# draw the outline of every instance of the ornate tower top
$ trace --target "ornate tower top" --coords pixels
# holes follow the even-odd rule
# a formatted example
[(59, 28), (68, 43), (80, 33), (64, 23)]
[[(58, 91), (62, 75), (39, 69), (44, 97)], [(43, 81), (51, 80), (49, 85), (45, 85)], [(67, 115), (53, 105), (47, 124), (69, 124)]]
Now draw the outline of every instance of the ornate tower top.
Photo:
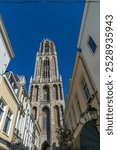
[(52, 54), (50, 55), (55, 54), (56, 54), (56, 48), (54, 42), (49, 39), (45, 38), (47, 39), (42, 39), (44, 40), (40, 43), (40, 47), (39, 51), (41, 55), (47, 55)]
[(42, 82), (46, 82), (59, 81), (60, 79), (58, 69), (58, 64), (57, 57), (56, 48), (54, 42), (49, 39), (44, 39), (40, 44), (39, 52), (37, 52), (36, 59), (35, 69), (34, 76), (34, 80), (37, 81)]

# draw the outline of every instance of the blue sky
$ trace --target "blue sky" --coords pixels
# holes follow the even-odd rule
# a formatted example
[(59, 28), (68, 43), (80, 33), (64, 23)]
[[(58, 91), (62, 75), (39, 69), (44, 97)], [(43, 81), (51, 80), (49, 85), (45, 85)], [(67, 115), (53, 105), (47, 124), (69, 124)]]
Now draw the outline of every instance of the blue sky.
[(9, 36), (13, 49), (15, 53), (15, 58), (11, 61), (7, 70), (10, 70), (17, 74), (26, 76), (27, 84), (27, 88), (28, 90), (30, 76), (33, 75), (34, 70), (35, 60), (36, 54), (39, 48), (39, 45), (43, 38), (49, 38), (54, 41), (57, 50), (59, 69), (59, 71), (62, 75), (63, 80), (63, 84), (65, 99), (68, 92), (68, 88), (69, 80), (71, 76), (73, 68), (75, 57), (75, 56), (77, 49), (77, 44), (80, 27), (81, 22), (83, 13), (84, 3), (44, 3), (44, 0), (43, 3), (26, 3), (22, 4), (10, 3), (3, 4), (5, 3), (0, 3), (0, 13), (2, 17)]

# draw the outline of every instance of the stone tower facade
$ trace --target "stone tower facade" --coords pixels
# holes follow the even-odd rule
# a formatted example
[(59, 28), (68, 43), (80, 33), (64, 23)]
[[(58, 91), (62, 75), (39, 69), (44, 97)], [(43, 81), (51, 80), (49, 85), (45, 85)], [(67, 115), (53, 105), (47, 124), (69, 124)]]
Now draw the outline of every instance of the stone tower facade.
[(40, 150), (49, 150), (47, 149), (54, 150), (58, 150), (59, 148), (58, 142), (56, 136), (57, 138), (56, 128), (63, 125), (64, 103), (64, 96), (63, 91), (62, 78), (60, 74), (59, 76), (58, 65), (56, 48), (53, 42), (54, 41), (52, 41), (48, 39), (44, 39), (40, 44), (40, 48), (38, 53), (37, 51), (36, 59), (34, 75), (34, 78), (31, 78), (29, 91), (32, 105), (33, 112), (35, 119), (36, 122), (39, 123), (41, 130), (40, 141)]

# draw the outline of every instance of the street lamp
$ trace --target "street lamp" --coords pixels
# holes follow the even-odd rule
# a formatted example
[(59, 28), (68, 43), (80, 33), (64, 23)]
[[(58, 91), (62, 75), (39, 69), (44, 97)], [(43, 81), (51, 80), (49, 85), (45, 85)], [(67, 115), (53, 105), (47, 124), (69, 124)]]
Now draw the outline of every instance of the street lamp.
[(91, 107), (91, 105), (89, 105), (88, 112), (87, 114), (89, 118), (89, 120), (96, 121), (98, 117), (97, 110), (95, 107)]
[(83, 125), (89, 120), (95, 122), (96, 122), (96, 121), (98, 118), (97, 109), (95, 107), (91, 107), (91, 105), (89, 105), (87, 110), (83, 113), (81, 113), (80, 118), (80, 120), (79, 120), (82, 125)]
[(83, 125), (87, 122), (87, 120), (85, 116), (85, 113), (81, 113), (79, 122)]

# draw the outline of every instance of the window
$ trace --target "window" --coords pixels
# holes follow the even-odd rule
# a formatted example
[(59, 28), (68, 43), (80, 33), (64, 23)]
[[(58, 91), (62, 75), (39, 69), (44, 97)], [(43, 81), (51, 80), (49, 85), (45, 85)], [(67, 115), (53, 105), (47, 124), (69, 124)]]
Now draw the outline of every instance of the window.
[(50, 126), (50, 113), (48, 108), (46, 107), (45, 106), (42, 110), (42, 114), (43, 128), (45, 131), (46, 129), (48, 133), (49, 132)]
[(2, 118), (4, 112), (5, 104), (2, 100), (1, 98), (0, 101), (0, 122)]
[(31, 86), (30, 95), (30, 99), (32, 100), (33, 88), (33, 86)]
[(45, 44), (45, 52), (49, 52), (49, 43), (48, 40)]
[(48, 86), (44, 86), (43, 89), (43, 95), (44, 101), (46, 101), (50, 100), (50, 98), (49, 87)]
[(52, 73), (53, 77), (57, 77), (57, 71), (56, 64), (56, 60), (54, 56), (52, 59), (53, 68), (52, 66)]
[(54, 98), (57, 100), (58, 100), (58, 89), (57, 85), (54, 84), (53, 87)]
[(11, 73), (7, 72), (6, 76), (7, 74), (7, 77), (8, 81), (9, 79), (10, 85), (11, 85), (13, 90), (14, 90), (15, 94), (17, 94), (18, 90), (18, 88), (15, 82), (13, 75)]
[(37, 107), (34, 106), (33, 109), (33, 114), (35, 121), (37, 118)]
[[(57, 105), (54, 107), (54, 114), (55, 114), (55, 124), (56, 124), (56, 127), (60, 127), (60, 113), (59, 113), (59, 107)], [(61, 117), (63, 117), (61, 116)], [(62, 119), (62, 118), (61, 119)]]
[(88, 46), (89, 46), (93, 53), (95, 53), (97, 46), (95, 42), (94, 41), (90, 35), (88, 41)]
[(44, 79), (48, 79), (49, 81), (50, 77), (50, 64), (48, 56), (44, 61), (43, 64), (43, 77)]
[(60, 98), (62, 101), (62, 91), (60, 83), (59, 86)]
[(82, 80), (82, 86), (87, 99), (88, 101), (90, 97), (90, 93), (86, 82), (84, 78)]
[(41, 44), (41, 54), (43, 51), (43, 41)]
[(10, 110), (9, 110), (7, 115), (4, 127), (3, 131), (6, 133), (8, 133), (11, 121), (12, 117), (12, 114)]
[(54, 52), (54, 47), (52, 41), (50, 44), (51, 51)]

